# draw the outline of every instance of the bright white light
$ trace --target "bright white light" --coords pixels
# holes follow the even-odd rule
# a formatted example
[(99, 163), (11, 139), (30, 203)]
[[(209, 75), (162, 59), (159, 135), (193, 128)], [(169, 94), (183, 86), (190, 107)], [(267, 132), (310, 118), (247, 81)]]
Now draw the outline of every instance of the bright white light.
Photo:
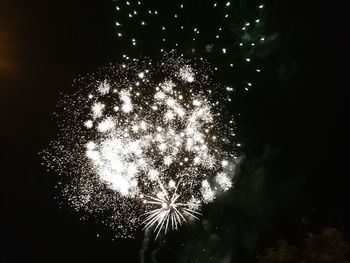
[(171, 180), (169, 182), (169, 186), (170, 188), (174, 188), (176, 185), (175, 181)]
[(103, 80), (105, 81), (101, 82), (97, 89), (101, 95), (107, 95), (105, 94), (109, 93), (110, 89), (110, 86), (108, 82), (107, 84), (107, 80)]
[(114, 125), (115, 125), (115, 121), (110, 117), (108, 117), (102, 121), (98, 124), (97, 129), (100, 132), (106, 132), (112, 129), (113, 129)]
[(96, 145), (93, 141), (89, 141), (86, 145), (87, 150), (94, 150), (96, 146)]
[(90, 120), (87, 121), (83, 124), (88, 128), (92, 128), (93, 124), (94, 123)]
[(222, 163), (223, 168), (224, 167), (228, 165), (228, 161), (227, 160), (223, 160)]
[(230, 189), (232, 187), (232, 183), (230, 179), (227, 175), (226, 173), (219, 173), (215, 178), (215, 180), (219, 186), (220, 186), (222, 190), (226, 191)]
[(104, 106), (102, 103), (98, 102), (97, 102), (93, 104), (92, 109), (92, 115), (94, 119), (97, 118), (101, 117), (102, 115), (103, 110)]
[(188, 66), (187, 66), (180, 68), (179, 75), (181, 79), (187, 82), (193, 82), (194, 80), (194, 74), (192, 68)]
[(194, 106), (200, 106), (201, 104), (201, 102), (197, 100), (194, 100), (193, 103)]

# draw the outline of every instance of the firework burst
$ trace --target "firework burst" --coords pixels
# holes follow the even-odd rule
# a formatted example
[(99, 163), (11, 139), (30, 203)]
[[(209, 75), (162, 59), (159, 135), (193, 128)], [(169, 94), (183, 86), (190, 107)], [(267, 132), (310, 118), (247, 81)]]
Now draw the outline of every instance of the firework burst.
[[(183, 224), (187, 222), (186, 217), (191, 218), (200, 219), (196, 216), (201, 214), (197, 211), (200, 209), (200, 201), (199, 201), (192, 197), (192, 199), (186, 203), (183, 203), (179, 200), (182, 195), (177, 192), (179, 185), (178, 183), (175, 189), (171, 195), (168, 192), (164, 187), (160, 181), (159, 183), (162, 191), (158, 193), (156, 197), (150, 196), (146, 196), (147, 200), (144, 201), (145, 204), (151, 204), (156, 206), (156, 208), (152, 210), (145, 213), (144, 216), (146, 216), (142, 223), (145, 229), (154, 227), (154, 232), (157, 232), (156, 239), (163, 228), (165, 233), (166, 233), (170, 224), (172, 230), (176, 229)], [(170, 180), (170, 186), (174, 186), (175, 182)]]
[(129, 237), (135, 229), (142, 225), (147, 229), (154, 228), (157, 238), (162, 230), (175, 229), (190, 219), (197, 219), (200, 213), (201, 204), (212, 202), (218, 193), (232, 188), (236, 156), (233, 145), (235, 127), (233, 117), (229, 110), (231, 90), (211, 82), (211, 72), (205, 63), (199, 64), (170, 54), (166, 56), (158, 64), (148, 60), (135, 60), (129, 63), (108, 67), (95, 74), (77, 79), (79, 90), (76, 94), (63, 98), (60, 107), (63, 111), (59, 116), (61, 130), (58, 138), (44, 154), (46, 163), (66, 176), (62, 187), (63, 194), (75, 209), (93, 214), (116, 229), (121, 237)]

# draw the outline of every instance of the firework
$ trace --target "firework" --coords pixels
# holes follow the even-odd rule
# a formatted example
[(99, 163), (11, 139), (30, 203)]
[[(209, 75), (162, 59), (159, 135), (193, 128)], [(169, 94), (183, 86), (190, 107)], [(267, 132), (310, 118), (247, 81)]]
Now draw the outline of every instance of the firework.
[[(187, 222), (186, 217), (198, 219), (197, 215), (201, 214), (197, 211), (200, 207), (200, 202), (192, 197), (187, 203), (183, 203), (179, 201), (181, 195), (177, 193), (179, 183), (175, 188), (171, 196), (159, 180), (159, 184), (162, 191), (157, 194), (157, 197), (147, 196), (148, 200), (145, 200), (144, 203), (153, 204), (157, 206), (156, 208), (144, 214), (146, 217), (142, 223), (145, 225), (143, 229), (154, 227), (154, 232), (158, 231), (157, 232), (156, 239), (163, 228), (166, 234), (169, 224), (171, 225), (172, 230), (177, 229), (183, 222)], [(175, 186), (175, 181), (170, 181), (169, 185), (173, 187)]]
[(153, 228), (157, 238), (162, 230), (176, 229), (185, 222), (199, 217), (201, 204), (212, 202), (218, 193), (226, 191), (232, 187), (236, 156), (234, 150), (234, 120), (229, 111), (229, 94), (233, 90), (211, 83), (211, 72), (205, 63), (200, 64), (169, 54), (157, 63), (147, 60), (134, 60), (126, 64), (117, 65), (102, 69), (99, 73), (77, 79), (78, 93), (63, 98), (60, 108), (64, 110), (59, 114), (60, 128), (59, 137), (44, 154), (45, 162), (65, 175), (62, 190), (64, 195), (75, 209), (92, 214), (110, 224), (123, 237), (130, 236), (133, 231), (142, 225), (146, 228)]

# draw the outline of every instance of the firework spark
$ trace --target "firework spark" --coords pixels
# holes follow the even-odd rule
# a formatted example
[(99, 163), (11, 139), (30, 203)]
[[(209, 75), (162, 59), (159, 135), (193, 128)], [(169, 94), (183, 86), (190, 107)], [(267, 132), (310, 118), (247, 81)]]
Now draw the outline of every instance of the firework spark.
[(44, 157), (48, 165), (54, 167), (64, 175), (69, 175), (62, 189), (69, 202), (79, 211), (85, 211), (100, 217), (121, 232), (120, 236), (128, 236), (141, 224), (146, 228), (154, 228), (157, 238), (162, 230), (175, 229), (192, 218), (197, 219), (200, 214), (200, 205), (213, 201), (218, 192), (229, 190), (233, 186), (234, 162), (236, 156), (232, 146), (234, 139), (234, 120), (228, 109), (229, 105), (228, 94), (232, 91), (215, 84), (210, 80), (210, 71), (204, 63), (196, 69), (191, 61), (168, 55), (160, 63), (138, 60), (125, 64), (105, 68), (99, 73), (77, 80), (83, 87), (74, 95), (66, 97), (61, 103), (64, 110), (59, 137), (45, 153)]
[[(163, 229), (166, 234), (168, 227), (170, 223), (172, 230), (176, 229), (184, 223), (187, 222), (186, 217), (198, 219), (197, 215), (201, 215), (198, 211), (200, 207), (200, 202), (193, 198), (185, 204), (179, 201), (181, 195), (177, 193), (178, 188), (179, 184), (175, 187), (174, 193), (170, 196), (168, 192), (159, 180), (160, 188), (163, 190), (157, 194), (157, 197), (150, 196), (146, 196), (147, 200), (143, 201), (148, 204), (153, 204), (158, 207), (153, 210), (149, 211), (144, 214), (146, 217), (142, 223), (144, 225), (144, 229), (154, 227), (154, 232), (157, 232), (156, 238), (158, 237), (161, 230)], [(173, 187), (176, 183), (173, 181), (169, 181), (169, 186)]]

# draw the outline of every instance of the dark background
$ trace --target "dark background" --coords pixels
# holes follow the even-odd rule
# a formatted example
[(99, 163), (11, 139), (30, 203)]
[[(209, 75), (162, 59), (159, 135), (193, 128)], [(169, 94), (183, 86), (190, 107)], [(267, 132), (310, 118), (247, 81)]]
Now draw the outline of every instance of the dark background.
[[(228, 258), (237, 262), (254, 262), (255, 256), (279, 238), (285, 238), (297, 244), (309, 231), (317, 231), (325, 225), (341, 228), (349, 239), (350, 231), (348, 203), (349, 196), (348, 162), (348, 125), (347, 104), (348, 74), (347, 55), (349, 47), (346, 39), (348, 34), (346, 9), (335, 2), (326, 3), (305, 1), (267, 1), (271, 25), (280, 35), (271, 57), (270, 80), (240, 99), (241, 118), (240, 123), (242, 138), (246, 150), (240, 173), (243, 179), (239, 181), (235, 191), (214, 206), (207, 206), (202, 224), (205, 230), (193, 228), (171, 234), (167, 241), (158, 244), (151, 241), (145, 251), (147, 262), (217, 262)], [(69, 93), (74, 76), (90, 72), (120, 58), (120, 48), (115, 37), (115, 5), (113, 1), (49, 0), (20, 1), (0, 0), (0, 85), (1, 137), (1, 207), (0, 262), (138, 262), (144, 241), (141, 233), (133, 240), (113, 240), (113, 235), (108, 228), (91, 221), (81, 222), (78, 215), (66, 208), (61, 209), (54, 198), (58, 195), (54, 187), (57, 179), (55, 175), (46, 171), (38, 154), (55, 136), (58, 127), (51, 117), (61, 93)]]

